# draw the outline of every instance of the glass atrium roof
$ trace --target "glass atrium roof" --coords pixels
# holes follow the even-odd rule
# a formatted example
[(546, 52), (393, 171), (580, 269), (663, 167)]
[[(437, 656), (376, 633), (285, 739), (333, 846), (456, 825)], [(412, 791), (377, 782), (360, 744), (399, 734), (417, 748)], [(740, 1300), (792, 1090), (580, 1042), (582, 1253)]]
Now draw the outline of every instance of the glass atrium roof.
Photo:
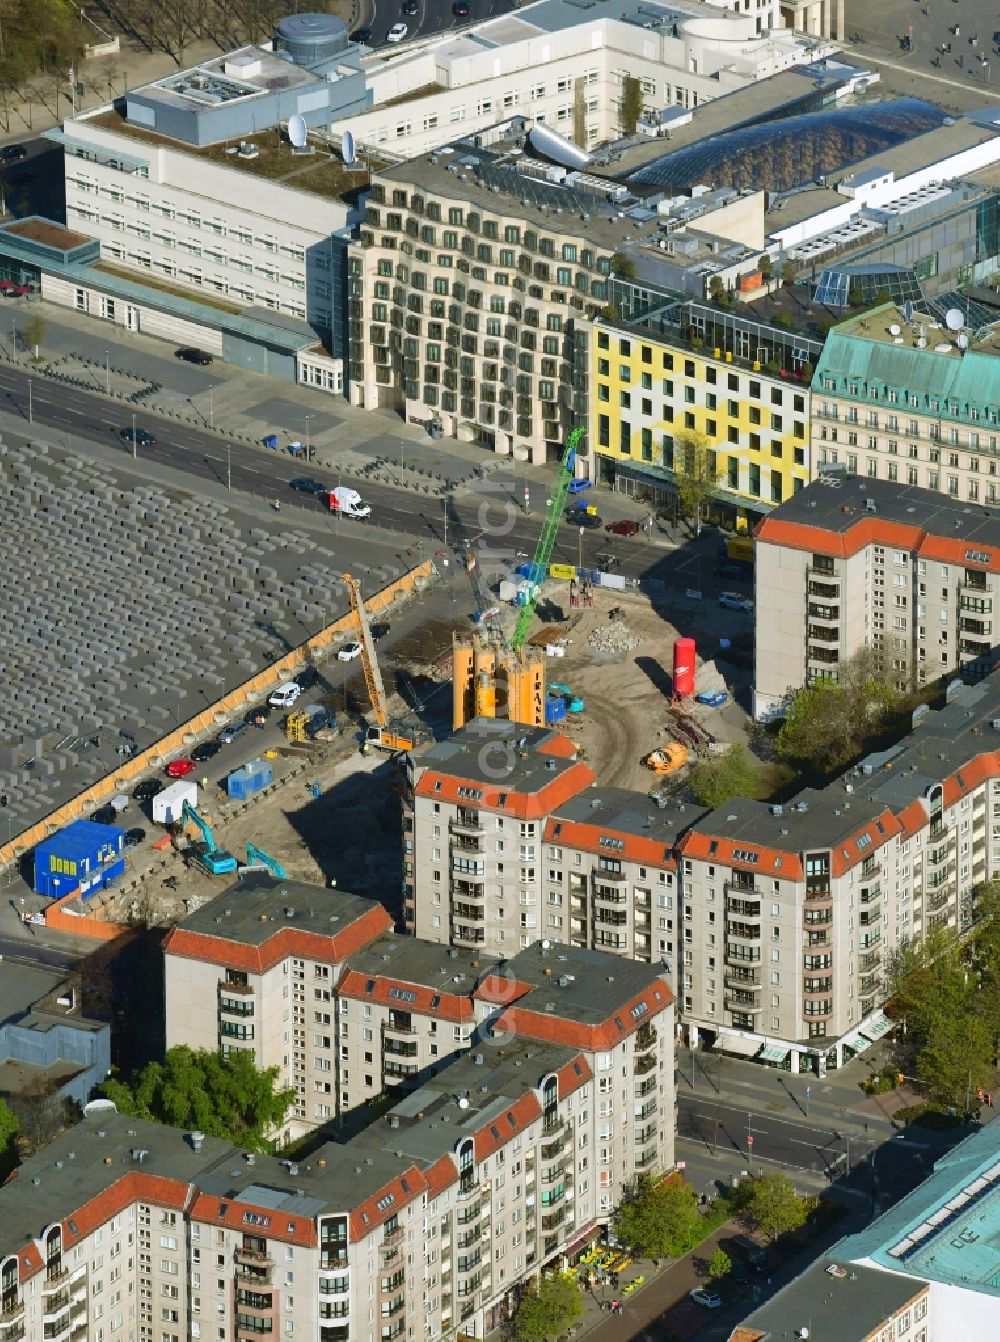
[(685, 190), (699, 184), (740, 189), (786, 191), (805, 184), (943, 125), (945, 114), (935, 106), (914, 98), (899, 99), (834, 108), (740, 127), (706, 141), (688, 145), (651, 162), (627, 179), (634, 190), (640, 187)]

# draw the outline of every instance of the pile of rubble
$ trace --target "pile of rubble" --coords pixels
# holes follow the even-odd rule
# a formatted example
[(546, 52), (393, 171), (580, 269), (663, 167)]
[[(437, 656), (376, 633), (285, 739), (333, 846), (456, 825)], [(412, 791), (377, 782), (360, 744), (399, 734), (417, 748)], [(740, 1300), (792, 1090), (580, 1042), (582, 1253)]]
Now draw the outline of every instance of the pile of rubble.
[(595, 629), (586, 637), (586, 643), (592, 650), (602, 653), (620, 654), (628, 652), (640, 646), (643, 641), (641, 635), (632, 632), (623, 620), (617, 619)]

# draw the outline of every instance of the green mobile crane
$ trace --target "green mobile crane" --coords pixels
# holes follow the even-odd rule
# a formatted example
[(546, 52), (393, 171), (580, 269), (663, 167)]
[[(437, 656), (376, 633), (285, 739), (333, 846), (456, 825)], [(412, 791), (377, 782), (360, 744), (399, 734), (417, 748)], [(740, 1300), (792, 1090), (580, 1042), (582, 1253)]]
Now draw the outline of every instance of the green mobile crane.
[(576, 427), (569, 433), (555, 484), (529, 573), (530, 592), (526, 604), (521, 608), (510, 644), (512, 650), (517, 652), (523, 647), (534, 615), (541, 583), (547, 573), (570, 484), (573, 479), (576, 449), (584, 434), (583, 427)]

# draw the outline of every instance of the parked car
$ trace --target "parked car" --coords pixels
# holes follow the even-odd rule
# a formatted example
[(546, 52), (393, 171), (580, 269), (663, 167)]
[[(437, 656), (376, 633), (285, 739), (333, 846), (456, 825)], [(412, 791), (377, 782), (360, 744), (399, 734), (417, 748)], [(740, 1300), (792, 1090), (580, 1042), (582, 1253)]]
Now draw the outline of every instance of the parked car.
[(380, 621), (371, 624), (370, 630), (373, 642), (377, 642), (387, 636), (391, 627), (389, 621)]
[(146, 779), (137, 784), (132, 793), (133, 799), (140, 802), (150, 801), (163, 790), (166, 785), (158, 779)]
[(114, 806), (110, 804), (107, 804), (102, 806), (91, 815), (91, 820), (96, 823), (107, 825), (115, 823), (118, 814)]
[(119, 436), (126, 442), (131, 444), (133, 441), (138, 445), (144, 447), (154, 445), (156, 442), (154, 435), (145, 429), (138, 428), (134, 429), (130, 426), (121, 430)]
[(238, 738), (241, 734), (247, 730), (248, 724), (244, 721), (240, 720), (226, 725), (219, 733), (217, 739), (220, 745), (226, 745), (230, 744)]
[[(251, 726), (262, 726), (271, 714), (272, 710), (270, 703), (265, 703), (251, 707), (244, 715), (244, 721)], [(297, 679), (295, 684), (298, 685)], [(298, 686), (300, 690), (303, 688)]]
[(26, 147), (21, 144), (13, 144), (0, 147), (0, 161), (9, 162), (25, 159), (27, 155)]
[(135, 827), (126, 831), (124, 837), (124, 846), (127, 848), (133, 848), (138, 846), (144, 842), (146, 838), (146, 830), (140, 827)]
[(731, 1258), (738, 1257), (757, 1274), (763, 1274), (769, 1272), (772, 1268), (772, 1258), (768, 1251), (745, 1234), (739, 1234), (726, 1241), (722, 1246)]
[(197, 763), (205, 763), (216, 755), (221, 750), (221, 744), (218, 740), (203, 742), (194, 748), (191, 753), (191, 758)]
[(471, 10), (469, 0), (454, 0), (452, 7), (452, 12), (455, 17), (464, 18), (469, 17)]
[(296, 477), (289, 482), (292, 489), (296, 491), (314, 495), (319, 495), (327, 492), (326, 487), (322, 484), (314, 479), (309, 477)]
[(633, 536), (641, 530), (640, 524), (634, 520), (630, 519), (623, 519), (606, 524), (605, 530), (610, 533), (626, 536)]
[(743, 565), (736, 561), (725, 560), (718, 563), (715, 567), (714, 572), (718, 576), (740, 579), (747, 577), (748, 575)]
[(272, 708), (288, 708), (294, 705), (302, 692), (301, 687), (293, 681), (282, 684), (268, 696), (268, 703)]
[(175, 778), (180, 778), (189, 774), (195, 770), (196, 766), (196, 762), (192, 759), (188, 757), (182, 757), (168, 763), (165, 770), (168, 777)]
[(599, 529), (602, 525), (602, 519), (598, 514), (589, 512), (585, 509), (579, 508), (567, 513), (567, 520), (571, 525), (580, 526), (589, 529)]
[(727, 608), (737, 610), (747, 613), (753, 613), (754, 604), (751, 599), (735, 592), (722, 592), (718, 599), (720, 606)]
[(318, 682), (319, 678), (319, 673), (316, 668), (310, 666), (301, 671), (294, 677), (295, 683), (299, 685), (302, 690), (310, 688)]
[(403, 0), (401, 8), (401, 12), (408, 17), (416, 16), (419, 12), (419, 0)]
[(181, 360), (200, 366), (210, 366), (213, 362), (213, 356), (204, 351), (194, 347), (180, 347), (175, 352), (175, 357)]
[(723, 1303), (722, 1298), (716, 1293), (705, 1288), (695, 1288), (689, 1292), (689, 1299), (695, 1303), (707, 1309), (715, 1310), (722, 1307)]
[(370, 45), (372, 36), (370, 28), (365, 27), (361, 27), (354, 30), (351, 34), (351, 40), (356, 43), (364, 45)]
[(568, 487), (568, 491), (570, 495), (576, 495), (585, 491), (592, 487), (592, 481), (585, 478), (574, 478), (570, 483)]
[(722, 706), (727, 702), (729, 697), (726, 692), (720, 690), (702, 691), (695, 695), (696, 702), (711, 708), (718, 708)]
[(399, 43), (405, 40), (408, 34), (408, 25), (399, 21), (391, 27), (387, 34), (386, 39), (387, 43)]
[(356, 641), (352, 641), (343, 645), (337, 652), (337, 660), (345, 662), (354, 660), (361, 655), (361, 644)]

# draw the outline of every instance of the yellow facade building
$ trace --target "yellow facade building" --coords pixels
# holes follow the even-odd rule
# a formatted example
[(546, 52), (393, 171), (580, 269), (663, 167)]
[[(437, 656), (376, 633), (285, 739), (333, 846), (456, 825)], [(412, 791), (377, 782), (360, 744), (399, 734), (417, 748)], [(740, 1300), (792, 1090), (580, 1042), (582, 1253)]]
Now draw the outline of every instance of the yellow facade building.
[(590, 426), (597, 478), (613, 480), (618, 491), (649, 496), (668, 505), (675, 495), (673, 468), (676, 436), (687, 431), (706, 435), (718, 481), (713, 502), (749, 523), (803, 488), (810, 478), (810, 378), (821, 345), (741, 318), (710, 326), (713, 310), (704, 305), (685, 304), (684, 318), (708, 316), (704, 325), (688, 322), (684, 336), (667, 328), (656, 331), (646, 322), (617, 327), (603, 321), (595, 329), (592, 353)]

